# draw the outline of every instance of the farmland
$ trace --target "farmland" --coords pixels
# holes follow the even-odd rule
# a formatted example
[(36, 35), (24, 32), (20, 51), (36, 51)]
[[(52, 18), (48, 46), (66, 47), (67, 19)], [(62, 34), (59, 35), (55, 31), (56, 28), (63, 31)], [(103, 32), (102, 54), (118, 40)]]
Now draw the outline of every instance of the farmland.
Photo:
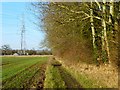
[(44, 75), (43, 75), (45, 71), (46, 61), (47, 63), (47, 57), (3, 57), (2, 60), (2, 82), (3, 88), (34, 88), (32, 87), (36, 88), (40, 88), (43, 86), (39, 86), (39, 82), (43, 81), (42, 80)]
[[(15, 57), (11, 56), (13, 57), (2, 57), (2, 87), (6, 89), (13, 88), (21, 88), (25, 89), (34, 88), (38, 89), (47, 88), (65, 88), (63, 89), (70, 88), (99, 88), (100, 83), (97, 85), (94, 84), (98, 81), (95, 81), (91, 79), (85, 77), (87, 76), (81, 74), (77, 72), (75, 72), (71, 69), (69, 67), (69, 69), (65, 66), (61, 64), (58, 60), (55, 59), (55, 60), (50, 56), (39, 57), (33, 56), (19, 56)], [(103, 85), (102, 85), (102, 87), (107, 87)]]
[[(1, 24), (3, 27), (3, 41), (0, 48), (0, 57), (1, 61), (0, 68), (0, 82), (1, 86), (0, 89), (21, 89), (26, 90), (37, 89), (35, 90), (43, 89), (56, 88), (61, 90), (61, 88), (65, 90), (71, 88), (83, 89), (90, 88), (106, 88), (120, 88), (119, 78), (119, 54), (118, 56), (119, 50), (119, 37), (118, 33), (120, 30), (120, 0), (81, 0), (81, 3), (77, 0), (70, 2), (73, 0), (68, 0), (68, 2), (64, 2), (64, 0), (60, 2), (56, 2), (55, 0), (45, 1), (40, 0), (39, 2), (24, 2), (20, 3), (14, 2), (9, 3), (7, 2), (2, 4), (2, 7), (6, 10), (2, 10), (5, 11), (0, 15), (3, 20)], [(18, 24), (20, 20), (21, 24)]]

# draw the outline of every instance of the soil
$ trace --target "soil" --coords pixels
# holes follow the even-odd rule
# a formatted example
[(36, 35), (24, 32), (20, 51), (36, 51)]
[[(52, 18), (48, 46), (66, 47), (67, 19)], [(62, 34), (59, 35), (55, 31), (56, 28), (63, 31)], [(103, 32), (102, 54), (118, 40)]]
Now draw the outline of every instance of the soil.
[(29, 84), (27, 84), (31, 86), (28, 86), (32, 88), (30, 89), (33, 90), (34, 87), (36, 90), (40, 90), (44, 88), (44, 84), (45, 76), (46, 64), (42, 64), (44, 65), (41, 65), (39, 70), (36, 75), (34, 75), (31, 79), (30, 81), (29, 79)]
[(44, 66), (43, 66), (41, 71), (40, 69), (40, 76), (38, 84), (37, 82), (37, 88), (36, 86), (37, 90), (39, 89), (43, 89), (44, 85), (45, 75), (46, 66)]

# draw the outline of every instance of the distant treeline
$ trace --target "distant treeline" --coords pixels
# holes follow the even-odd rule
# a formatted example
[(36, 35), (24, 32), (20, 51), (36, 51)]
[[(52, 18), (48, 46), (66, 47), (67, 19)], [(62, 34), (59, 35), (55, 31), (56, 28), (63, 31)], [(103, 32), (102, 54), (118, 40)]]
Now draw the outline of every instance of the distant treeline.
[[(25, 55), (52, 55), (51, 51), (49, 50), (26, 50), (25, 53)], [(0, 54), (3, 55), (15, 55), (13, 54), (21, 55), (20, 52), (20, 50), (0, 50), (2, 52)]]

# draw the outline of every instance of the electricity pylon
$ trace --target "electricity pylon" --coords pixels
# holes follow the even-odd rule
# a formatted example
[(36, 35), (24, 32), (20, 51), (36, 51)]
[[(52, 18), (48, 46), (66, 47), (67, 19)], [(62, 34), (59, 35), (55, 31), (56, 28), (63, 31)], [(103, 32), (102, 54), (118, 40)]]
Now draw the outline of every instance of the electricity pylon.
[(24, 17), (24, 13), (22, 16), (22, 20), (21, 33), (21, 55), (25, 55), (25, 49), (26, 51), (25, 45), (26, 47), (25, 36), (25, 26)]

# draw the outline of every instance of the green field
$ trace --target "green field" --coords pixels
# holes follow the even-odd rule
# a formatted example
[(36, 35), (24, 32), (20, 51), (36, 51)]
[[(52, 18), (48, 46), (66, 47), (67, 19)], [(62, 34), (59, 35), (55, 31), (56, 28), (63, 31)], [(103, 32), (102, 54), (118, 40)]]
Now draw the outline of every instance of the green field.
[(35, 88), (39, 88), (38, 85), (40, 77), (40, 74), (43, 72), (45, 72), (45, 66), (47, 61), (47, 57), (3, 57), (2, 60), (2, 82), (3, 88), (30, 88), (34, 87)]
[(21, 88), (25, 89), (32, 88), (40, 89), (47, 88), (82, 88), (99, 88), (99, 85), (95, 85), (96, 81), (90, 79), (86, 77), (86, 76), (76, 72), (74, 70), (66, 68), (61, 64), (57, 61), (55, 60), (51, 60), (50, 57), (48, 61), (48, 57), (30, 57), (26, 56), (28, 57), (2, 57), (2, 88), (8, 89), (11, 88)]

